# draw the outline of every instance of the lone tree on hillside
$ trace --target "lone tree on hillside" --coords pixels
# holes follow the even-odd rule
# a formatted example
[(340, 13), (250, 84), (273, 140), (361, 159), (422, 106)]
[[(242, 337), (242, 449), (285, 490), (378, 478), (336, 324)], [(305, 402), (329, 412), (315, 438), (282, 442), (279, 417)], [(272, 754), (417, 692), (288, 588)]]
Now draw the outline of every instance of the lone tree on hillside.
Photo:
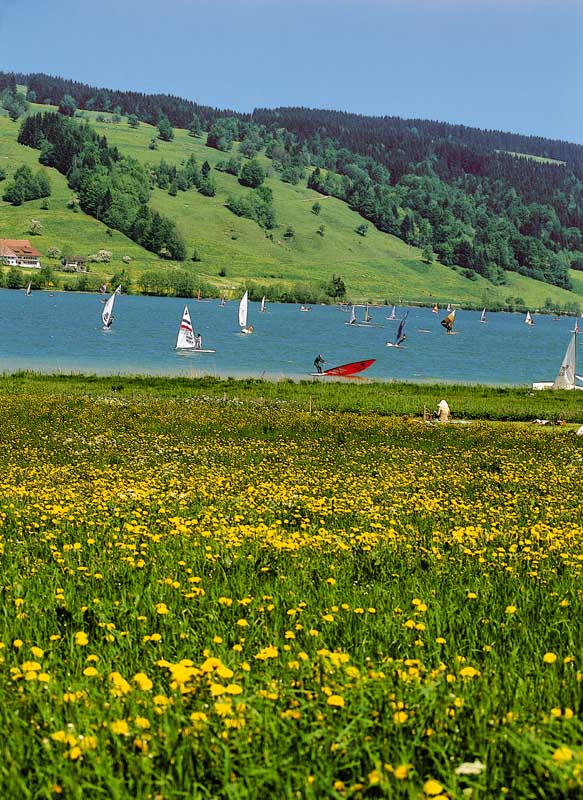
[(128, 117), (128, 124), (130, 127), (135, 129), (139, 127), (139, 121), (138, 117), (134, 114), (130, 114)]
[(263, 182), (266, 176), (261, 164), (255, 159), (252, 159), (242, 166), (239, 181), (241, 185), (253, 188), (258, 188)]
[(166, 116), (162, 114), (159, 119), (157, 127), (158, 127), (159, 137), (161, 139), (164, 141), (171, 141), (174, 137), (174, 132), (170, 123), (170, 122)]

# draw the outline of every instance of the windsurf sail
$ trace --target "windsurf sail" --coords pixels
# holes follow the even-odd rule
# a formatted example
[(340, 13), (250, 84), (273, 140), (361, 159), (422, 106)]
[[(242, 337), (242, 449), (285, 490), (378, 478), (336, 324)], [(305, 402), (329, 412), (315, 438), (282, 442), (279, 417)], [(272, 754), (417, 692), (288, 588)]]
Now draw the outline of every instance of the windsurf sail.
[(266, 298), (267, 297), (263, 296), (261, 302), (260, 310), (261, 312), (265, 312), (266, 310)]
[(248, 291), (245, 292), (239, 304), (238, 315), (239, 323), (242, 333), (248, 333), (252, 332), (253, 328), (252, 326), (247, 327), (248, 309)]
[(487, 322), (486, 317), (486, 308), (483, 308), (481, 315), (480, 320), (481, 323), (485, 323)]
[(180, 325), (175, 349), (195, 349), (195, 341), (192, 324), (188, 307), (185, 305)]
[(432, 308), (432, 313), (438, 314), (439, 309), (437, 304), (434, 304)]
[(33, 281), (29, 281), (27, 288), (25, 292), (26, 296), (30, 296), (32, 293), (32, 288), (31, 290), (32, 282)]
[(365, 307), (364, 322), (371, 322), (372, 320), (372, 318), (369, 312), (369, 310), (368, 303)]
[(115, 301), (116, 296), (121, 293), (121, 284), (116, 289), (110, 296), (106, 302), (103, 308), (102, 313), (102, 318), (103, 328), (106, 329), (110, 328), (113, 321), (113, 312)]
[(322, 374), (326, 376), (348, 377), (368, 369), (377, 359), (368, 359), (349, 363), (325, 370)]
[(575, 388), (576, 382), (576, 344), (577, 334), (573, 333), (566, 351), (557, 376), (553, 384), (553, 389), (571, 389)]
[(396, 306), (393, 305), (392, 310), (390, 316), (386, 317), (386, 319), (391, 320), (395, 320), (396, 318)]
[(406, 337), (404, 333), (404, 329), (405, 323), (409, 313), (408, 310), (405, 315), (401, 320), (399, 324), (395, 341), (395, 345), (400, 345)]
[(441, 325), (445, 328), (448, 333), (453, 330), (456, 312), (455, 308), (441, 321)]
[(350, 315), (349, 321), (344, 324), (356, 324), (356, 315), (355, 306), (353, 305), (351, 310)]
[(530, 311), (527, 311), (526, 316), (524, 322), (528, 325), (533, 325), (534, 323), (534, 321), (531, 315)]

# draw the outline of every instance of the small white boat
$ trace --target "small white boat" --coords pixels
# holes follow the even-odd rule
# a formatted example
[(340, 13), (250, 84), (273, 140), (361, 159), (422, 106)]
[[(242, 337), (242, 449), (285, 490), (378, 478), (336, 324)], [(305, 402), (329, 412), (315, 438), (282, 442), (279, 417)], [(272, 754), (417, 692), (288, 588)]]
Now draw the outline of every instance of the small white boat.
[(583, 377), (577, 375), (577, 334), (573, 332), (561, 364), (558, 374), (554, 381), (542, 381), (532, 383), (532, 388), (537, 390), (550, 389), (583, 390), (583, 386), (577, 385), (577, 381), (583, 381)]
[(248, 325), (248, 290), (246, 290), (239, 304), (238, 315), (240, 330), (240, 334), (252, 334), (254, 329), (252, 325)]
[(530, 311), (527, 311), (524, 322), (529, 326), (534, 325), (534, 321), (531, 315)]
[(102, 310), (102, 316), (103, 330), (108, 330), (110, 329), (114, 318), (113, 313), (116, 296), (121, 294), (121, 284), (116, 289), (110, 296), (106, 302)]
[(486, 308), (483, 308), (480, 319), (480, 323), (485, 323), (487, 322), (486, 315)]
[(361, 323), (358, 321), (356, 315), (356, 307), (357, 306), (353, 305), (350, 313), (350, 317), (348, 321), (343, 324), (354, 326), (352, 327), (363, 327), (367, 328), (376, 327), (383, 327), (383, 324), (374, 323), (371, 316), (369, 312), (369, 307), (366, 303), (364, 317)]

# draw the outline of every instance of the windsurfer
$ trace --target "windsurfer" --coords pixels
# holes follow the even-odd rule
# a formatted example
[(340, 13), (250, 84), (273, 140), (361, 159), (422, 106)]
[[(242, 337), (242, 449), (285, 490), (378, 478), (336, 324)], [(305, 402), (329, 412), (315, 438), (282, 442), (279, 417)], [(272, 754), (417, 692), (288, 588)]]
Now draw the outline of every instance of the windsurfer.
[(321, 374), (322, 372), (322, 364), (326, 363), (321, 354), (318, 354), (313, 363), (318, 373)]

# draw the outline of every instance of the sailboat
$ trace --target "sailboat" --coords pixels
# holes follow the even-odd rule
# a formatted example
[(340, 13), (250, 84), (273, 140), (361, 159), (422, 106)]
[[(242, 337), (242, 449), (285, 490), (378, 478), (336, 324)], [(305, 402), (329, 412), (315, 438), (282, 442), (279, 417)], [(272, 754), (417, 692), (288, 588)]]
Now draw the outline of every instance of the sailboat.
[(198, 353), (214, 353), (215, 350), (202, 348), (202, 338), (199, 334), (195, 336), (194, 334), (188, 306), (185, 306), (182, 316), (178, 333), (176, 345), (176, 350), (186, 350)]
[(396, 337), (394, 342), (386, 342), (386, 346), (400, 348), (401, 344), (405, 339), (404, 329), (405, 323), (409, 313), (408, 310), (405, 315), (401, 320), (397, 332)]
[(529, 310), (526, 314), (525, 321), (524, 319), (525, 324), (529, 325), (529, 326), (534, 324), (534, 321)]
[(261, 312), (265, 312), (266, 310), (266, 298), (267, 297), (263, 296), (261, 302), (260, 310)]
[(450, 303), (448, 303), (446, 310), (448, 313), (452, 311), (452, 308)]
[(436, 314), (439, 312), (439, 308), (437, 304), (434, 304), (432, 308), (432, 313)]
[(362, 322), (357, 322), (356, 311), (356, 307), (357, 306), (353, 305), (350, 313), (350, 317), (348, 322), (343, 323), (347, 325), (351, 325), (354, 327), (364, 327), (368, 328), (373, 327), (383, 327), (383, 325), (376, 323), (372, 323), (372, 318), (369, 312), (368, 303), (365, 307), (364, 317)]
[(540, 382), (536, 382), (532, 384), (532, 389), (550, 389), (583, 390), (583, 386), (577, 386), (576, 381), (583, 381), (583, 377), (576, 375), (577, 345), (577, 334), (573, 332), (564, 356), (557, 376), (553, 382), (548, 381)]
[(392, 321), (396, 320), (396, 306), (393, 305), (392, 310), (390, 316), (387, 316), (386, 319), (390, 321)]
[(486, 308), (483, 308), (480, 319), (480, 323), (485, 323), (487, 322), (486, 315)]
[(225, 307), (226, 305), (226, 299), (224, 295), (223, 295), (219, 304), (220, 307)]
[(102, 310), (102, 315), (103, 330), (107, 330), (111, 327), (113, 320), (113, 310), (116, 296), (121, 294), (121, 284), (116, 289), (110, 296), (106, 302)]
[(441, 321), (441, 325), (445, 328), (447, 333), (449, 334), (453, 333), (453, 328), (456, 314), (456, 310), (454, 309)]
[(31, 296), (32, 292), (31, 285), (32, 285), (32, 281), (29, 281), (28, 285), (25, 291), (25, 296)]
[(248, 334), (252, 333), (254, 329), (252, 325), (248, 326), (247, 324), (248, 312), (248, 290), (246, 290), (241, 300), (239, 305), (238, 314), (239, 324), (241, 329), (240, 333), (244, 334)]

